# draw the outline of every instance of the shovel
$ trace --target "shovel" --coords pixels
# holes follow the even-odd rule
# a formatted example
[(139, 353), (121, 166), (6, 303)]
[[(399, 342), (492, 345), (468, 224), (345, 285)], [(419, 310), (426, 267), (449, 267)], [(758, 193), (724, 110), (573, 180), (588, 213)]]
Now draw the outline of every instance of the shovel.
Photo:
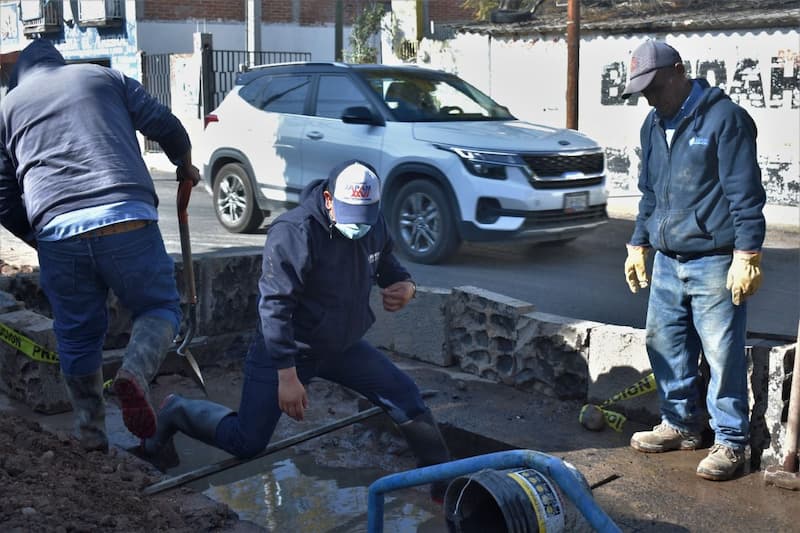
[(178, 169), (177, 176), (179, 182), (177, 198), (177, 208), (182, 257), (188, 304), (188, 327), (181, 340), (180, 333), (174, 342), (180, 342), (176, 352), (188, 365), (195, 380), (207, 396), (207, 392), (203, 376), (195, 359), (190, 352), (188, 347), (195, 334), (197, 319), (196, 314), (197, 298), (193, 268), (191, 246), (188, 221), (188, 206), (192, 189), (194, 185), (191, 179), (182, 179)]

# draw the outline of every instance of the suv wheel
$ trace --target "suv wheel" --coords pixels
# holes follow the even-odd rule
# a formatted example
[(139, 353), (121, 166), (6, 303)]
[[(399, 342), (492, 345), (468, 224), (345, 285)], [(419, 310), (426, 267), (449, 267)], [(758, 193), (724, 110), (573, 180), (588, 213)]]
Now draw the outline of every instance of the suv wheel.
[(392, 204), (390, 220), (390, 228), (400, 252), (414, 262), (426, 264), (434, 264), (442, 262), (454, 254), (460, 244), (460, 238), (457, 232), (451, 207), (441, 189), (431, 182), (423, 180), (414, 180), (402, 186)]
[(264, 218), (263, 214), (256, 202), (255, 196), (251, 181), (244, 167), (237, 163), (228, 163), (220, 168), (214, 177), (213, 198), (216, 216), (220, 223), (229, 231), (235, 233), (245, 233), (253, 231), (260, 226)]

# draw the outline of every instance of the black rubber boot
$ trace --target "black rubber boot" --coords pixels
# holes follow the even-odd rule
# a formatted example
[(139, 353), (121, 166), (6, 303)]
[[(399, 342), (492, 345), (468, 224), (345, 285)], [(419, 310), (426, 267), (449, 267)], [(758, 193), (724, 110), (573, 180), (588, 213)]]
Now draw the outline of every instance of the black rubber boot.
[(158, 413), (157, 432), (150, 438), (143, 439), (138, 454), (150, 462), (162, 471), (177, 466), (180, 461), (174, 446), (173, 436), (179, 431), (190, 437), (215, 447), (215, 436), (217, 427), (220, 421), (234, 411), (227, 407), (207, 400), (187, 399), (173, 393), (164, 399)]
[[(431, 412), (428, 410), (415, 418), (398, 426), (408, 443), (418, 462), (418, 468), (451, 461), (451, 456), (445, 441)], [(433, 500), (439, 503), (443, 502), (445, 492), (450, 480), (442, 480), (431, 483), (430, 493)]]
[(116, 376), (113, 389), (121, 405), (123, 421), (130, 432), (140, 438), (151, 437), (156, 431), (156, 415), (148, 399), (149, 384), (155, 376), (173, 340), (174, 334), (172, 323), (164, 319), (151, 316), (144, 316), (137, 319), (133, 325), (129, 342), (124, 356), (123, 363)]
[(83, 449), (87, 451), (108, 451), (108, 440), (105, 428), (105, 405), (103, 395), (103, 388), (102, 369), (92, 374), (83, 376), (64, 376), (65, 382), (75, 416), (76, 434)]

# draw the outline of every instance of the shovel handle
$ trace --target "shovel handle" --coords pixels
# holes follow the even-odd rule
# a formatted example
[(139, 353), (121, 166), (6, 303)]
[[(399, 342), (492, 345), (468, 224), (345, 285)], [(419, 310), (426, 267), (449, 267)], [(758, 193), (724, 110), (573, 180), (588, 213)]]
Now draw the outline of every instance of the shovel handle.
[(179, 175), (179, 182), (177, 198), (177, 207), (179, 224), (188, 224), (188, 206), (193, 186), (192, 181), (187, 179), (180, 179)]
[(197, 299), (194, 276), (188, 218), (188, 205), (193, 185), (191, 180), (184, 179), (179, 181), (177, 200), (177, 209), (182, 257), (188, 302), (191, 306), (197, 304)]

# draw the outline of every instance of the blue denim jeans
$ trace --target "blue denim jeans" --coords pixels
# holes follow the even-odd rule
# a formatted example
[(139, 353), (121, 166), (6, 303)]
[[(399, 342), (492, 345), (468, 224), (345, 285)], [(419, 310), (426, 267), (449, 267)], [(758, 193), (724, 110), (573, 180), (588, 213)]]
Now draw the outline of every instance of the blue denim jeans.
[[(296, 358), (296, 371), (301, 382), (306, 385), (316, 376), (342, 385), (363, 395), (374, 404), (381, 407), (398, 424), (408, 421), (427, 411), (419, 390), (410, 377), (395, 366), (388, 357), (365, 341), (361, 340), (341, 353), (306, 352)], [(238, 413), (227, 416), (217, 426), (215, 439), (216, 446), (240, 458), (252, 457), (263, 450), (269, 442), (282, 413), (278, 404), (278, 372), (266, 349), (260, 327), (253, 338), (245, 361), (244, 380)], [(311, 398), (309, 408), (324, 409)]]
[(93, 373), (101, 367), (103, 345), (108, 325), (107, 297), (111, 288), (123, 306), (131, 312), (133, 320), (145, 315), (156, 316), (171, 322), (177, 332), (181, 319), (180, 299), (175, 280), (174, 262), (167, 253), (157, 223), (151, 223), (143, 228), (123, 233), (91, 238), (72, 237), (58, 241), (38, 243), (41, 286), (51, 305), (61, 370), (66, 375), (82, 376)]
[(646, 344), (661, 401), (661, 413), (663, 421), (681, 430), (699, 432), (703, 421), (698, 370), (700, 352), (704, 354), (710, 368), (710, 380), (705, 401), (716, 443), (742, 450), (748, 441), (749, 431), (747, 365), (745, 350), (746, 324), (746, 306), (733, 306), (730, 290), (726, 289), (727, 272), (731, 263), (731, 255), (706, 256), (682, 262), (656, 252), (653, 269), (646, 325)]

